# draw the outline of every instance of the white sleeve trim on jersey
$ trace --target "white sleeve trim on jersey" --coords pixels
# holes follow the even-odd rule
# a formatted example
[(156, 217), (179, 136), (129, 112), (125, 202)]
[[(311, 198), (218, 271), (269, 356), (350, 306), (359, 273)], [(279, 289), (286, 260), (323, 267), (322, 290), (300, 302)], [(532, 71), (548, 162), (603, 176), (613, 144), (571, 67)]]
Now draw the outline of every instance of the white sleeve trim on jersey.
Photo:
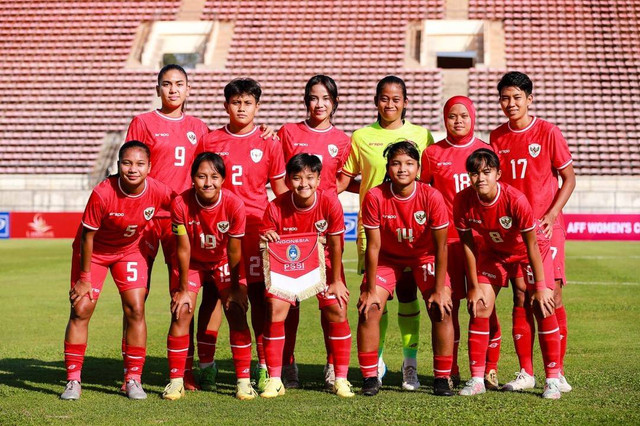
[(246, 234), (244, 233), (240, 234), (233, 235), (235, 234), (229, 234), (230, 237), (239, 238), (243, 237)]
[(448, 222), (444, 224), (439, 226), (433, 227), (431, 227), (431, 229), (436, 230), (445, 228), (449, 226), (449, 222)]
[(370, 229), (378, 229), (380, 228), (379, 224), (378, 226), (371, 226), (363, 224), (363, 227)]
[(473, 230), (470, 228), (460, 228), (456, 227), (456, 230), (463, 232), (467, 232)]
[(270, 179), (278, 179), (284, 177), (286, 173), (286, 171), (282, 173), (275, 176), (270, 177)]
[(99, 227), (94, 227), (90, 226), (83, 222), (81, 222), (83, 226), (91, 230), (95, 231), (99, 229)]
[(328, 233), (328, 235), (339, 235), (345, 232), (345, 229), (340, 230), (342, 231), (332, 233)]
[(534, 223), (534, 225), (526, 229), (523, 229), (519, 232), (528, 232), (534, 229), (535, 229), (536, 225)]
[(561, 166), (557, 168), (557, 170), (561, 170), (569, 166), (573, 161), (573, 159), (570, 159), (568, 162)]

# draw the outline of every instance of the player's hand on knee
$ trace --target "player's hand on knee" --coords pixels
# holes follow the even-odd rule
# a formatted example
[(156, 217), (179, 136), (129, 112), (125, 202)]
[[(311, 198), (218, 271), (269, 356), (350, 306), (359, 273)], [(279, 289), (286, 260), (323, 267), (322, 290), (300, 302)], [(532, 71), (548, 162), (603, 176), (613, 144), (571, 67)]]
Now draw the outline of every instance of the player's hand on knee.
[(532, 294), (531, 302), (533, 306), (539, 308), (542, 315), (545, 318), (553, 314), (555, 307), (555, 303), (553, 291), (550, 289), (546, 288), (537, 290)]
[(246, 287), (242, 286), (238, 286), (230, 289), (229, 294), (225, 302), (224, 307), (226, 311), (229, 311), (233, 305), (237, 305), (246, 315), (248, 308), (248, 297)]
[(78, 279), (69, 292), (69, 296), (70, 302), (72, 307), (75, 307), (78, 302), (87, 294), (89, 298), (93, 303), (94, 301), (92, 287), (90, 281), (86, 281), (82, 279)]
[(443, 290), (443, 291), (433, 291), (427, 300), (427, 309), (429, 310), (433, 309), (438, 311), (440, 315), (440, 321), (444, 320), (445, 315), (450, 315), (453, 308), (453, 304), (450, 296), (447, 292)]
[(192, 313), (193, 308), (191, 298), (188, 291), (178, 291), (173, 294), (171, 304), (171, 311), (177, 321), (179, 319), (182, 308), (185, 304), (187, 307), (188, 313)]
[(349, 298), (349, 292), (345, 284), (341, 281), (337, 281), (329, 285), (326, 293), (329, 295), (335, 296), (337, 301), (340, 308), (344, 308), (348, 304)]
[(487, 307), (486, 301), (483, 293), (480, 289), (473, 289), (468, 290), (467, 295), (467, 308), (470, 315), (474, 318), (477, 316), (478, 309), (481, 309), (480, 303), (485, 310)]
[(369, 310), (375, 307), (379, 310), (381, 306), (381, 302), (377, 294), (378, 293), (365, 291), (361, 293), (357, 306), (359, 314), (363, 316), (366, 322), (368, 318)]

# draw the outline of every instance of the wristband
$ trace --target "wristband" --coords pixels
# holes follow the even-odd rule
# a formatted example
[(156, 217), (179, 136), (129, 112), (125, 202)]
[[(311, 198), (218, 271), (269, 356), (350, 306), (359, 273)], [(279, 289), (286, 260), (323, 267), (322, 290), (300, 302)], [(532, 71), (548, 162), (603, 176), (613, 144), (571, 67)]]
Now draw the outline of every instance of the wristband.
[(547, 289), (547, 286), (545, 281), (539, 281), (535, 282), (535, 289), (538, 290), (543, 290)]
[(91, 283), (91, 272), (80, 271), (80, 280), (82, 281)]

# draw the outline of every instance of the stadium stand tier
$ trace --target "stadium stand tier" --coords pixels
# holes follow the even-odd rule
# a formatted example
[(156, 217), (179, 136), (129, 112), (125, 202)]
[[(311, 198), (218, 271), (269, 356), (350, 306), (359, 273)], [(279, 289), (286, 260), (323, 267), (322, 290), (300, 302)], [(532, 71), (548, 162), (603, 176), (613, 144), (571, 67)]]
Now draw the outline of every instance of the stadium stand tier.
[[(49, 174), (90, 173), (107, 134), (124, 131), (133, 116), (151, 109), (157, 69), (127, 66), (140, 25), (147, 22), (176, 20), (183, 2), (179, 0), (153, 1), (41, 1), (3, 2), (0, 6), (0, 50), (5, 81), (15, 92), (0, 107), (0, 174), (44, 173)], [(192, 90), (186, 112), (201, 118), (213, 129), (226, 121), (221, 89), (233, 77), (248, 76), (260, 81), (264, 92), (258, 121), (275, 126), (304, 117), (302, 94), (306, 80), (315, 73), (326, 73), (337, 79), (342, 101), (334, 122), (348, 133), (375, 120), (374, 94), (376, 82), (386, 74), (397, 74), (406, 80), (409, 92), (411, 122), (442, 131), (441, 115), (443, 70), (405, 66), (407, 27), (411, 21), (444, 19), (446, 0), (336, 0), (301, 1), (207, 0), (198, 19), (234, 22), (233, 33), (224, 69), (200, 68), (190, 71)], [(637, 30), (640, 4), (630, 1), (549, 0), (518, 3), (517, 8), (509, 1), (469, 0), (469, 19), (491, 19), (504, 21), (507, 68), (528, 72), (534, 80), (535, 113), (559, 125), (571, 145), (579, 174), (640, 175), (640, 117), (633, 108), (640, 100), (640, 36)], [(487, 132), (505, 120), (497, 104), (496, 83), (505, 70), (471, 69), (468, 93), (478, 104), (478, 130)]]

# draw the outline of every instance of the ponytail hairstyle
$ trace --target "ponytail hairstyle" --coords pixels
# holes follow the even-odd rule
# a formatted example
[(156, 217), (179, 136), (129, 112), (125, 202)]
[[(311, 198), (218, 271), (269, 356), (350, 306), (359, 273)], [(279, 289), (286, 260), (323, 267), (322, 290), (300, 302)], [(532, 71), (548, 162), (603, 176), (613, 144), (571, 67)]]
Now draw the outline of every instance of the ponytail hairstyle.
[[(166, 64), (159, 72), (157, 78), (157, 85), (158, 89), (161, 86), (163, 77), (167, 72), (172, 70), (176, 70), (183, 74), (185, 78), (185, 82), (188, 86), (189, 82), (187, 73), (183, 67), (177, 64)], [(185, 112), (187, 100), (185, 100), (181, 107), (181, 112)]]
[(386, 168), (387, 172), (386, 173), (383, 181), (387, 182), (391, 181), (388, 171), (391, 162), (397, 155), (405, 154), (416, 161), (419, 167), (420, 165), (420, 153), (418, 149), (416, 144), (412, 141), (406, 140), (402, 140), (391, 144), (387, 146), (383, 152), (383, 156), (387, 159)]

